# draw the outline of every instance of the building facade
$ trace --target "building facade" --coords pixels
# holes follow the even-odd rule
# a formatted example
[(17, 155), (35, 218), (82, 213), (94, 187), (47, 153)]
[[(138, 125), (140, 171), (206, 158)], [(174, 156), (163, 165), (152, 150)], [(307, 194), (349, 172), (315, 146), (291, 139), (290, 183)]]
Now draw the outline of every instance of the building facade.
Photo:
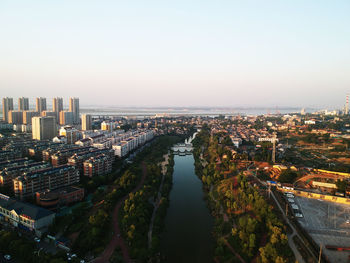
[(57, 97), (55, 98), (53, 98), (52, 111), (56, 113), (56, 120), (58, 124), (60, 122), (59, 117), (60, 117), (59, 114), (62, 110), (63, 112), (63, 98)]
[(74, 184), (80, 182), (79, 173), (76, 168), (68, 165), (62, 165), (57, 167), (52, 167), (40, 170), (32, 171), (13, 179), (13, 188), (15, 196), (21, 200), (28, 197), (33, 197), (37, 191), (38, 192), (45, 190), (51, 190), (60, 188)]
[(36, 235), (39, 236), (45, 232), (52, 223), (55, 217), (55, 213), (46, 209), (29, 204), (24, 202), (18, 201), (0, 193), (0, 223), (4, 222), (16, 227), (29, 231), (35, 232)]
[(73, 112), (73, 120), (74, 124), (78, 124), (80, 123), (79, 106), (79, 98), (70, 98), (69, 103), (69, 111), (72, 112)]
[(3, 110), (2, 112), (3, 116), (3, 120), (6, 122), (8, 122), (8, 115), (9, 111), (13, 110), (13, 98), (12, 98), (7, 97), (2, 99), (2, 104)]
[(47, 110), (46, 99), (47, 98), (39, 97), (37, 98), (36, 99), (36, 111), (40, 113)]
[(18, 99), (18, 110), (21, 111), (28, 111), (29, 109), (29, 99), (24, 97), (22, 97)]
[(72, 125), (74, 122), (74, 116), (73, 112), (69, 111), (61, 111), (59, 114), (60, 125)]
[(12, 110), (8, 112), (8, 122), (12, 124), (22, 124), (23, 122), (23, 112), (21, 111), (16, 111)]
[(82, 114), (82, 130), (92, 130), (92, 116), (88, 114)]
[(43, 140), (47, 139), (48, 140), (52, 140), (57, 134), (57, 130), (55, 117), (33, 117), (32, 120), (32, 138), (38, 140)]
[(40, 116), (40, 113), (35, 111), (23, 111), (23, 124), (32, 124), (32, 118), (38, 116)]

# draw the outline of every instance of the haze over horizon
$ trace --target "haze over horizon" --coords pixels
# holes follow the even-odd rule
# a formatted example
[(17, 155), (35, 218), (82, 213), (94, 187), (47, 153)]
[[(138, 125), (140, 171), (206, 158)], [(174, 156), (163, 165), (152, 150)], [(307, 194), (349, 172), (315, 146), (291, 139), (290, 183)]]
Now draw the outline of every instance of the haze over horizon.
[(0, 2), (0, 23), (5, 26), (0, 27), (0, 58), (0, 88), (2, 96), (16, 97), (62, 97), (66, 99), (75, 96), (80, 98), (81, 106), (88, 105), (167, 107), (191, 107), (195, 106), (218, 107), (289, 107), (340, 108), (345, 104), (345, 95), (350, 92), (350, 15), (350, 1), (344, 1), (240, 1), (177, 1), (62, 1), (58, 2), (36, 1), (5, 1)]

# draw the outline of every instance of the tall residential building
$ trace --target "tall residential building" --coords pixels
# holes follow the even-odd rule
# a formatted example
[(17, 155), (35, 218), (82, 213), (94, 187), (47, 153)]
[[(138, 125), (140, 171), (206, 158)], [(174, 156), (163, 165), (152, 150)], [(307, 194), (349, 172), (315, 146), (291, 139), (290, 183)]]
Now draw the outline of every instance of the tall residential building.
[(73, 118), (74, 118), (73, 120), (75, 124), (76, 124), (80, 123), (79, 108), (79, 98), (70, 98), (69, 103), (69, 111), (72, 112), (73, 112)]
[(12, 124), (23, 124), (23, 112), (21, 111), (17, 111), (11, 110), (10, 112), (9, 110), (8, 117), (8, 122)]
[(50, 140), (56, 136), (57, 134), (56, 122), (55, 117), (33, 117), (32, 120), (32, 137), (33, 139), (42, 140), (48, 139)]
[(36, 98), (36, 111), (40, 113), (40, 115), (42, 111), (46, 111), (47, 108), (46, 103), (46, 98), (40, 97), (38, 98)]
[(92, 130), (92, 116), (88, 114), (83, 114), (82, 117), (82, 130)]
[(41, 114), (41, 116), (48, 117), (54, 117), (57, 124), (57, 117), (56, 112), (52, 111), (43, 111)]
[(55, 97), (57, 98), (53, 98), (53, 102), (52, 111), (55, 112), (56, 112), (56, 118), (58, 124), (59, 122), (59, 114), (62, 110), (63, 112), (63, 99), (59, 97)]
[(59, 120), (60, 120), (59, 124), (62, 125), (72, 125), (74, 122), (74, 113), (70, 111), (61, 111), (59, 115)]
[(346, 95), (346, 100), (345, 111), (345, 115), (348, 115), (349, 113), (349, 95)]
[(40, 116), (39, 112), (33, 111), (23, 111), (23, 124), (32, 124), (32, 118), (38, 116)]
[(13, 99), (8, 97), (4, 98), (2, 100), (3, 111), (2, 112), (3, 116), (3, 120), (6, 122), (8, 122), (8, 114), (10, 110), (13, 110)]
[(29, 109), (29, 99), (24, 97), (22, 97), (18, 99), (18, 110), (21, 111), (28, 111)]

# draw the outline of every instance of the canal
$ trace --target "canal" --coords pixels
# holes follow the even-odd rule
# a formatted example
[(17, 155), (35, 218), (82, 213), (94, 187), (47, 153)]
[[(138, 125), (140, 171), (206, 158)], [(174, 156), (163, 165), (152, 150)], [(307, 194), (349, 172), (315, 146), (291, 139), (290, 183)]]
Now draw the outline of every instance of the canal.
[[(165, 220), (165, 228), (161, 242), (161, 253), (163, 258), (165, 258), (164, 262), (190, 262), (192, 263), (199, 262), (203, 263), (208, 262), (212, 262), (213, 254), (213, 242), (211, 234), (213, 224), (213, 220), (203, 198), (202, 182), (197, 177), (195, 173), (194, 160), (192, 153), (187, 155), (175, 155), (174, 160), (173, 187), (170, 194), (170, 203)], [(186, 146), (178, 147), (179, 151), (184, 151)]]

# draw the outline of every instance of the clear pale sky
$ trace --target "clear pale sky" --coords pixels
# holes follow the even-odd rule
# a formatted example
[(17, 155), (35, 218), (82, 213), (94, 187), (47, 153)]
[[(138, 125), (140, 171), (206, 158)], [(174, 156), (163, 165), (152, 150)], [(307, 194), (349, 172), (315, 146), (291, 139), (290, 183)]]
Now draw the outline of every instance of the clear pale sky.
[(164, 0), (89, 1), (85, 0), (37, 1), (0, 0), (0, 86), (1, 96), (10, 96), (16, 98), (20, 96), (35, 97), (78, 96), (81, 105), (154, 106), (286, 106), (341, 108), (345, 103), (345, 95), (350, 92), (350, 0), (329, 1), (317, 0), (245, 1)]

